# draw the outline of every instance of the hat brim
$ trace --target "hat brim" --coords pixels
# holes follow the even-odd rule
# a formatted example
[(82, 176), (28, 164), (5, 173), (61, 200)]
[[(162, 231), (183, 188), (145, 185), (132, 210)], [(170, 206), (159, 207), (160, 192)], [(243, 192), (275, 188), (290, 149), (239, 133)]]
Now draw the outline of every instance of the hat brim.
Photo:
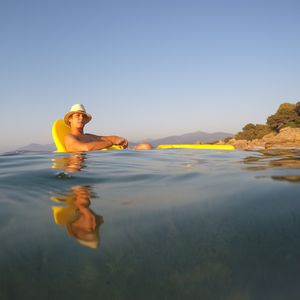
[(86, 117), (86, 123), (90, 122), (92, 118), (92, 116), (90, 114), (83, 111), (73, 111), (66, 113), (66, 115), (64, 117), (64, 121), (66, 125), (70, 127), (69, 121), (69, 117), (70, 118), (72, 114), (77, 113), (81, 113), (85, 115)]

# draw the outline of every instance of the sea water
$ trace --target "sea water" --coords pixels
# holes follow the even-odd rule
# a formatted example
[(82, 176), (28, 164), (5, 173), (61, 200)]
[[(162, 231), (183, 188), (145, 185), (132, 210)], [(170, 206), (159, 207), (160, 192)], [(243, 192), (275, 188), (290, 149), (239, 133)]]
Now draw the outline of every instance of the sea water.
[(141, 151), (126, 150), (93, 152), (81, 154), (37, 153), (9, 153), (0, 155), (0, 299), (214, 299), (242, 300), (257, 299), (300, 299), (300, 152), (288, 150), (250, 151), (180, 150), (163, 150)]

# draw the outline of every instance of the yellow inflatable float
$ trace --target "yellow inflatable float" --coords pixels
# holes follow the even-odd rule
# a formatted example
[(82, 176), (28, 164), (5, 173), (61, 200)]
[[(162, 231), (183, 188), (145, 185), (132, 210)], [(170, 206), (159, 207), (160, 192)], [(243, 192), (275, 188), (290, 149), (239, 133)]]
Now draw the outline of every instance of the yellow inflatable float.
[[(56, 152), (67, 152), (67, 151), (64, 144), (64, 137), (68, 134), (70, 134), (70, 127), (69, 127), (65, 124), (64, 120), (56, 120), (53, 125), (52, 128), (52, 136), (57, 149)], [(158, 145), (156, 149), (202, 149), (223, 150), (234, 150), (235, 148), (231, 145), (224, 145), (204, 144), (168, 144), (164, 145)], [(113, 145), (115, 146), (101, 150), (110, 150), (112, 149), (117, 150), (121, 150), (124, 148), (121, 146)]]

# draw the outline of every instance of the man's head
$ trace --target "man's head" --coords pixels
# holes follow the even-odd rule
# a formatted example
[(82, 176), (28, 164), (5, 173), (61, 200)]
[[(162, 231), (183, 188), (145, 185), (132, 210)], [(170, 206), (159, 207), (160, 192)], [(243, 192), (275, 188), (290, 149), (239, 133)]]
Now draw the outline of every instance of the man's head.
[(64, 121), (69, 127), (71, 124), (71, 123), (76, 127), (82, 127), (92, 119), (92, 116), (88, 113), (86, 112), (85, 107), (81, 104), (74, 104), (71, 108), (69, 112), (64, 116)]

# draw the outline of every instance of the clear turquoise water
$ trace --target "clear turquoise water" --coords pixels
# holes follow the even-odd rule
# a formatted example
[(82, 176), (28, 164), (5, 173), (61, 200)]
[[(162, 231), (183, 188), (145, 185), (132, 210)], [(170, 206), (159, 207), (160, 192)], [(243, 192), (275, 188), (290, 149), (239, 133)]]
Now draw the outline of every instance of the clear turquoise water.
[(96, 152), (79, 155), (44, 153), (13, 153), (0, 156), (0, 299), (200, 299), (230, 299), (234, 300), (265, 299), (299, 299), (300, 253), (300, 151), (238, 152), (232, 152), (193, 150), (129, 151)]

